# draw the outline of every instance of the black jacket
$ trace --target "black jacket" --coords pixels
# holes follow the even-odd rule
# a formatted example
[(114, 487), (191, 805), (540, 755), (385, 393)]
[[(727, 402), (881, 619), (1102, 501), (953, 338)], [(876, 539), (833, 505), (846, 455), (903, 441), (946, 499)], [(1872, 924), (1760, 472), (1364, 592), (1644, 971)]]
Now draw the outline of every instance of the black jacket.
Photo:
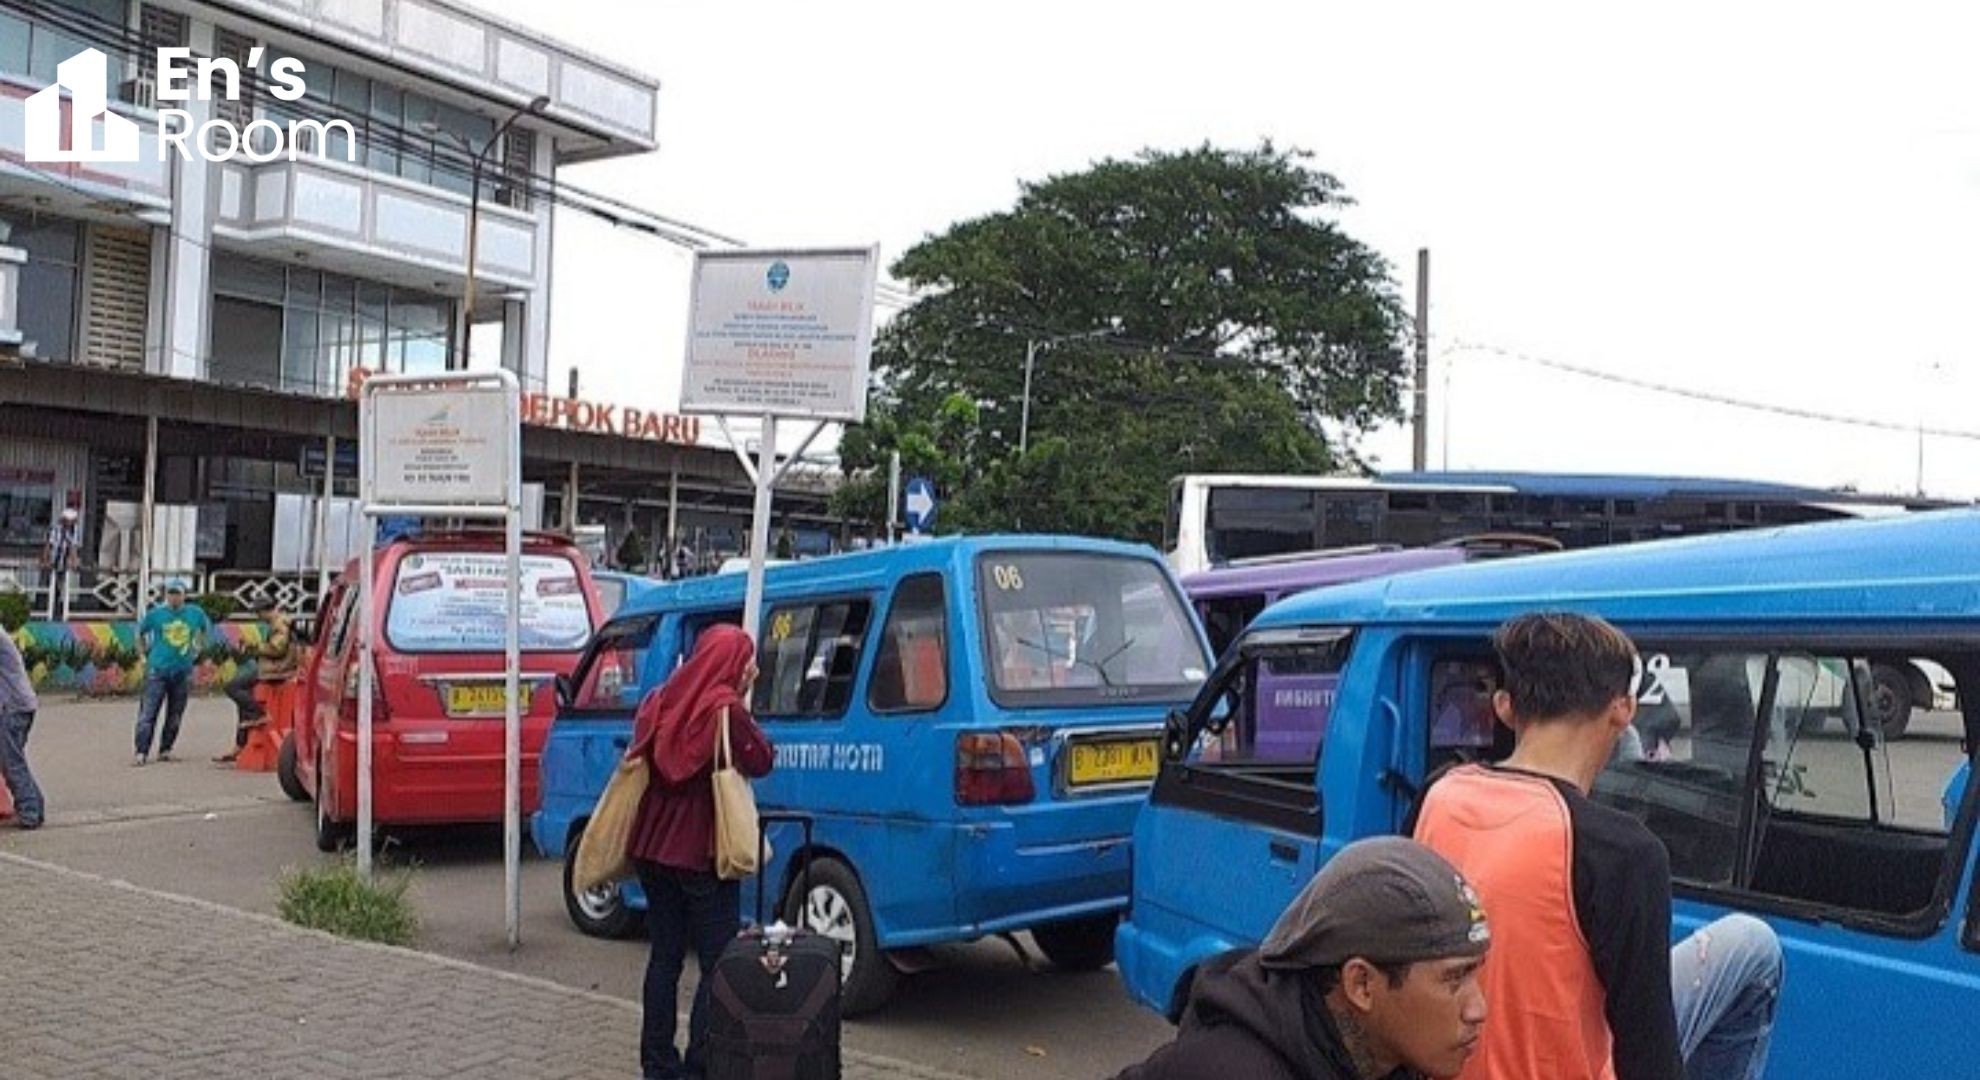
[[(1123, 1071), (1115, 1080), (1359, 1080), (1316, 987), (1300, 975), (1263, 969), (1250, 949), (1225, 954), (1205, 963), (1196, 976), (1176, 1040), (1141, 1064)], [(1421, 1080), (1419, 1074), (1400, 1068), (1383, 1080)]]

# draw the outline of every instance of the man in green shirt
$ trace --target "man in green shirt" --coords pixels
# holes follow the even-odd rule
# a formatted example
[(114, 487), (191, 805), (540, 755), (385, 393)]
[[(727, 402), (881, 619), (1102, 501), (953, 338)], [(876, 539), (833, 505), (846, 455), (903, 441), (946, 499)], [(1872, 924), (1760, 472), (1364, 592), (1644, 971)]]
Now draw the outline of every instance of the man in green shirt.
[(170, 762), (186, 705), (193, 666), (211, 632), (211, 623), (202, 608), (185, 604), (185, 586), (175, 579), (166, 585), (165, 603), (147, 612), (139, 626), (140, 647), (144, 650), (146, 666), (142, 700), (136, 731), (135, 766), (145, 766), (151, 751), (155, 726), (161, 703), (167, 708), (164, 728), (158, 742), (158, 761)]

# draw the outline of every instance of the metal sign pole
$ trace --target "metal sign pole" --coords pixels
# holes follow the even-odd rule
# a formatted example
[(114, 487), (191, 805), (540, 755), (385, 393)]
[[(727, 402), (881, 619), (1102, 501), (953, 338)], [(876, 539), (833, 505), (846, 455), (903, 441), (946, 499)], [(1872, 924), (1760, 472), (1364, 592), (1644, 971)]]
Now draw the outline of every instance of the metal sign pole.
[(517, 433), (506, 448), (512, 459), (509, 471), (509, 489), (505, 518), (506, 591), (505, 664), (504, 817), (505, 919), (509, 946), (513, 950), (520, 945), (521, 896), (520, 891), (520, 720), (519, 709), (521, 529), (521, 484), (519, 456), (519, 396), (511, 391), (506, 400), (510, 431)]
[(744, 631), (754, 640), (760, 640), (761, 609), (772, 500), (772, 489), (776, 479), (775, 460), (775, 445), (777, 416), (766, 412), (762, 421), (763, 425), (755, 474), (755, 495), (751, 531), (750, 558), (747, 577), (744, 619)]
[[(365, 452), (360, 470), (361, 481), (360, 502), (367, 533), (358, 559), (360, 662), (356, 766), (358, 867), (362, 880), (371, 881), (373, 864), (373, 766), (374, 633), (375, 519), (371, 515), (375, 485), (376, 454)], [(361, 449), (368, 452), (377, 441), (372, 427), (375, 409), (373, 393), (364, 393), (360, 401), (360, 429)], [(317, 776), (319, 805), (325, 802), (322, 790), (326, 778)], [(334, 456), (326, 461), (326, 472), (334, 474)]]

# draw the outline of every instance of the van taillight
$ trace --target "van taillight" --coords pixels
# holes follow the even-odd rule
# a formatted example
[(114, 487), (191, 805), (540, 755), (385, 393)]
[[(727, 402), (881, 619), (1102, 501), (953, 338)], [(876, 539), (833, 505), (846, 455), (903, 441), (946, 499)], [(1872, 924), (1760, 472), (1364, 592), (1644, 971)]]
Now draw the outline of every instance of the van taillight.
[(1011, 734), (1003, 732), (958, 734), (956, 743), (955, 796), (958, 805), (992, 805), (1029, 803), (1035, 796), (1035, 787), (1022, 744)]
[[(343, 692), (339, 709), (339, 720), (341, 724), (354, 727), (358, 724), (359, 717), (360, 669), (361, 659), (354, 657), (347, 666)], [(377, 673), (374, 660), (373, 695), (373, 724), (385, 722), (389, 719), (389, 712), (383, 690), (382, 680)]]

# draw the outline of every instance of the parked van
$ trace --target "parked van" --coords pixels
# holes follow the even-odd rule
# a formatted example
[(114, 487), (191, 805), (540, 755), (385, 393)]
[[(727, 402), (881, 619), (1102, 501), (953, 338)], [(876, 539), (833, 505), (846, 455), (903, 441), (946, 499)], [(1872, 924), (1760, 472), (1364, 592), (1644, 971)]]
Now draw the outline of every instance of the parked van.
[[(1211, 666), (1203, 638), (1172, 575), (1153, 548), (1077, 538), (1012, 536), (944, 539), (798, 562), (768, 570), (754, 714), (777, 748), (775, 770), (755, 787), (763, 807), (813, 814), (817, 848), (809, 896), (799, 896), (791, 871), (799, 837), (773, 829), (774, 858), (765, 873), (789, 920), (799, 918), (848, 945), (844, 1004), (853, 1013), (877, 1008), (891, 994), (910, 949), (1027, 929), (1049, 959), (1066, 968), (1092, 968), (1107, 964), (1129, 885), (1128, 834), (1154, 772), (1163, 717), (1193, 697)], [(626, 750), (636, 704), (674, 669), (709, 625), (741, 622), (744, 576), (719, 575), (675, 583), (631, 602), (603, 629), (569, 681), (544, 760), (545, 800), (531, 833), (545, 856), (566, 859), (566, 904), (580, 929), (593, 934), (631, 933), (644, 901), (632, 886), (579, 895), (570, 888), (568, 858), (613, 767)]]
[[(469, 531), (402, 536), (375, 548), (370, 561), (374, 591), (373, 816), (380, 826), (502, 821), (504, 811), (504, 766), (506, 559), (501, 532)], [(318, 848), (332, 852), (348, 840), (356, 820), (356, 761), (361, 649), (357, 625), (360, 561), (352, 560), (332, 588), (298, 681), (293, 728), (282, 748), (279, 767), (283, 789), (315, 805)], [(555, 712), (554, 680), (571, 672), (603, 618), (586, 557), (564, 537), (526, 533), (522, 553), (519, 702), (522, 721), (522, 807), (526, 814), (537, 806), (537, 761)]]
[(1220, 656), (1264, 608), (1285, 597), (1316, 588), (1428, 568), (1455, 565), (1466, 560), (1465, 552), (1456, 548), (1407, 548), (1391, 545), (1344, 548), (1235, 563), (1182, 576), (1181, 583), (1204, 626), (1214, 653)]
[[(1355, 838), (1401, 831), (1430, 772), (1449, 762), (1502, 759), (1512, 740), (1490, 711), (1498, 678), (1488, 636), (1508, 618), (1543, 608), (1605, 616), (1633, 637), (1645, 662), (1639, 726), (1595, 785), (1593, 797), (1637, 816), (1667, 844), (1675, 883), (1674, 938), (1734, 910), (1761, 916), (1778, 931), (1788, 956), (1768, 1075), (1800, 1078), (1962, 1074), (1972, 1071), (1964, 1026), (1980, 1011), (1980, 904), (1973, 859), (1980, 788), (1957, 787), (1958, 807), (1942, 813), (1939, 796), (1980, 738), (1975, 695), (1956, 692), (1980, 681), (1980, 512), (1947, 512), (1624, 546), (1437, 570), (1305, 593), (1266, 610), (1224, 658), (1195, 701), (1169, 719), (1160, 772), (1135, 829), (1134, 901), (1116, 940), (1121, 976), (1136, 999), (1174, 1018), (1199, 963), (1222, 950), (1256, 943), (1325, 859)], [(1871, 710), (1878, 666), (1920, 661), (1947, 672), (1962, 713), (1920, 713), (1903, 742), (1889, 742)], [(1304, 701), (1314, 752), (1290, 762), (1260, 742), (1258, 717), (1286, 679), (1333, 677), (1337, 694)], [(1682, 682), (1685, 709), (1654, 710)], [(1641, 727), (1654, 720), (1670, 730), (1647, 738)]]

